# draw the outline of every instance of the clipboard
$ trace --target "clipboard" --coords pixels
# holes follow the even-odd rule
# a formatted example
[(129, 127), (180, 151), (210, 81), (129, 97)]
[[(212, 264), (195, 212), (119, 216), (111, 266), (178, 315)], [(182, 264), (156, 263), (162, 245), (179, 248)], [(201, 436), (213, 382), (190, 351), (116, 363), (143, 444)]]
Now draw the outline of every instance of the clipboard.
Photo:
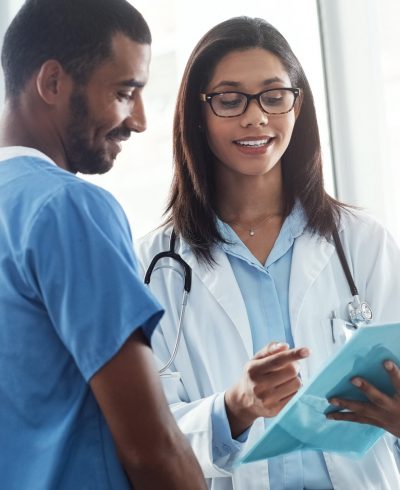
[(261, 439), (239, 460), (238, 464), (247, 463), (280, 455), (298, 450), (312, 450), (341, 453), (351, 457), (362, 457), (378, 440), (385, 433), (383, 429), (373, 426), (344, 421), (327, 420), (326, 414), (339, 408), (331, 405), (327, 400), (333, 396), (356, 400), (367, 401), (366, 396), (349, 381), (356, 375), (364, 378), (386, 394), (393, 395), (395, 391), (389, 375), (382, 365), (384, 361), (391, 360), (400, 366), (400, 323), (360, 327), (351, 338), (326, 364), (317, 375), (313, 377), (308, 385), (302, 387), (299, 391), (270, 423)]

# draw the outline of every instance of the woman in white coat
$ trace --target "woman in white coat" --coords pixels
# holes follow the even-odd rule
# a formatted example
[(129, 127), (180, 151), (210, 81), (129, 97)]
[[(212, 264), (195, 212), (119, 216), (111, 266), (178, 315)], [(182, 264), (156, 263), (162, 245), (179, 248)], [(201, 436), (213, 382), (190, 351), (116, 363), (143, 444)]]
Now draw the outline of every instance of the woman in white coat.
[[(372, 219), (339, 203), (324, 192), (319, 138), (313, 99), (305, 74), (287, 42), (275, 28), (263, 20), (242, 17), (228, 20), (214, 27), (198, 43), (188, 61), (179, 92), (174, 124), (174, 175), (166, 224), (140, 241), (138, 251), (144, 274), (156, 254), (169, 249), (172, 229), (176, 232), (175, 251), (191, 266), (193, 273), (191, 290), (184, 315), (183, 330), (178, 352), (163, 381), (170, 406), (182, 431), (186, 434), (199, 460), (210, 488), (216, 490), (375, 489), (390, 490), (400, 487), (396, 442), (400, 432), (400, 374), (393, 363), (388, 371), (399, 394), (392, 398), (382, 396), (364, 382), (360, 388), (372, 399), (367, 405), (353, 405), (345, 417), (383, 427), (388, 432), (362, 459), (351, 460), (337, 454), (312, 451), (292, 453), (256, 463), (234, 467), (236, 460), (265, 432), (265, 420), (276, 415), (297, 392), (302, 382), (306, 383), (343, 342), (348, 303), (353, 300), (331, 236), (336, 228), (361, 297), (370, 303), (377, 323), (400, 320), (399, 250), (387, 232)], [(161, 366), (172, 356), (177, 335), (183, 288), (183, 270), (171, 258), (164, 258), (152, 274), (150, 287), (167, 311), (151, 343)], [(332, 341), (331, 319), (334, 311), (336, 342)]]

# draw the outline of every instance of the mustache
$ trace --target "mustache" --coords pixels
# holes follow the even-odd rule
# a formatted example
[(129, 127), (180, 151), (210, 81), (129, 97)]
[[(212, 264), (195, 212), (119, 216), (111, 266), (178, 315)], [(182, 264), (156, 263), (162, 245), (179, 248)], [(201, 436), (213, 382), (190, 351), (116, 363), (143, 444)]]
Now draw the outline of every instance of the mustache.
[(124, 127), (119, 127), (121, 128), (116, 128), (109, 132), (107, 135), (108, 138), (122, 139), (124, 140), (129, 138), (131, 134), (131, 131), (128, 129)]

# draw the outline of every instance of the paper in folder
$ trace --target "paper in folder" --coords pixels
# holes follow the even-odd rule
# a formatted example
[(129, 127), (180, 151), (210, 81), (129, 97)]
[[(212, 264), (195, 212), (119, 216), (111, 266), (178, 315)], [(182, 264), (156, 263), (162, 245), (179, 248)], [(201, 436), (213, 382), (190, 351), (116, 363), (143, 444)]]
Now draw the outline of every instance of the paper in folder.
[(360, 376), (373, 384), (379, 389), (390, 396), (395, 392), (389, 376), (383, 366), (384, 360), (391, 360), (400, 366), (400, 324), (390, 324), (360, 327), (346, 344), (332, 357), (318, 374), (294, 396), (279, 414), (274, 418), (263, 436), (241, 459), (239, 463), (246, 463), (276, 456), (298, 450), (316, 450), (342, 453), (347, 456), (360, 457), (367, 452), (384, 433), (382, 429), (372, 426), (343, 421), (326, 420), (325, 413), (339, 409), (329, 404), (327, 400), (334, 396), (356, 400), (368, 400), (350, 381), (354, 376)]

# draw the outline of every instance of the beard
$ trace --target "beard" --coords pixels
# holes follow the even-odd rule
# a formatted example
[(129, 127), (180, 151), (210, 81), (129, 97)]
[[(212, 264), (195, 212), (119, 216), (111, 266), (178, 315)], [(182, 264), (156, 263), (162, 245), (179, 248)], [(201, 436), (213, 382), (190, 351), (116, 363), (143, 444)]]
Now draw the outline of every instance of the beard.
[(70, 120), (67, 126), (66, 131), (65, 152), (66, 152), (68, 168), (71, 172), (75, 173), (79, 172), (85, 174), (104, 174), (112, 168), (114, 159), (107, 155), (104, 149), (95, 149), (89, 138), (89, 129), (95, 125), (91, 120), (87, 99), (85, 95), (77, 89), (72, 94), (70, 100)]

